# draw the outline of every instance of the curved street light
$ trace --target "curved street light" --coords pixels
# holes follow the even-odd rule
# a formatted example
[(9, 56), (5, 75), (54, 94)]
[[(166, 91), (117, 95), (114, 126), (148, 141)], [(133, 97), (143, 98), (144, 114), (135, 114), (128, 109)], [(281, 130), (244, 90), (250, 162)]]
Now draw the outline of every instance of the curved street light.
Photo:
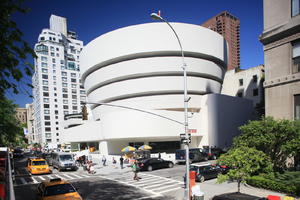
[(151, 13), (151, 18), (155, 20), (159, 20), (165, 22), (172, 30), (176, 37), (180, 47), (182, 60), (182, 65), (184, 81), (184, 116), (185, 122), (184, 120), (185, 132), (185, 143), (186, 157), (185, 155), (186, 161), (186, 180), (185, 195), (185, 199), (189, 200), (190, 195), (189, 178), (189, 152), (188, 137), (189, 139), (188, 132), (188, 103), (189, 99), (187, 93), (187, 79), (186, 64), (184, 58), (184, 54), (183, 50), (182, 45), (178, 36), (176, 32), (169, 22), (163, 18), (159, 15), (155, 13)]

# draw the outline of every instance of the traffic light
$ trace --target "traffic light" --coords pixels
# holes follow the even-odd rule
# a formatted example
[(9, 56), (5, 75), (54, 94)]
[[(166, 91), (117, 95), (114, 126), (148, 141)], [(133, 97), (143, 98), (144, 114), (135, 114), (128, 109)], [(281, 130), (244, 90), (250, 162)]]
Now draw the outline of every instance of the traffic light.
[(87, 109), (86, 105), (83, 105), (82, 110), (82, 119), (84, 120), (88, 120), (88, 116)]

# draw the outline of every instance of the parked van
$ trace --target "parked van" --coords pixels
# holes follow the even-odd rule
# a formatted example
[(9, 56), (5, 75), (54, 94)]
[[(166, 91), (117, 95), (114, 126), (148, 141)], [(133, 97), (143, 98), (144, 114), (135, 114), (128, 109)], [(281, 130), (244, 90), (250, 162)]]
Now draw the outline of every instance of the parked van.
[[(207, 161), (208, 160), (208, 156), (207, 153), (203, 152), (203, 149), (199, 148), (192, 148), (190, 149), (189, 150), (189, 159), (190, 163), (195, 162), (203, 161)], [(176, 162), (178, 163), (182, 163), (186, 162), (185, 160), (186, 150), (182, 149), (178, 150), (177, 149), (175, 155), (176, 157)]]
[(51, 163), (53, 167), (53, 168), (57, 168), (59, 171), (64, 170), (76, 170), (79, 168), (76, 165), (74, 157), (71, 153), (61, 152), (55, 152), (51, 154)]

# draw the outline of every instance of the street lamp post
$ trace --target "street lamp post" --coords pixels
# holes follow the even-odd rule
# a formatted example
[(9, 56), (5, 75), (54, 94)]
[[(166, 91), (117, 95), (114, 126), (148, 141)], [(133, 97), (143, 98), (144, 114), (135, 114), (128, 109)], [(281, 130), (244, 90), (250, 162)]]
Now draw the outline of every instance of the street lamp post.
[(151, 13), (151, 18), (155, 20), (159, 20), (165, 22), (172, 30), (176, 37), (180, 47), (182, 60), (182, 65), (184, 81), (184, 116), (185, 136), (185, 140), (184, 145), (185, 143), (186, 157), (185, 155), (186, 161), (186, 177), (185, 198), (187, 200), (189, 200), (190, 195), (189, 178), (189, 145), (188, 138), (189, 140), (188, 131), (188, 103), (189, 99), (187, 93), (187, 77), (186, 66), (187, 66), (184, 59), (184, 54), (182, 46), (179, 38), (176, 32), (169, 22), (167, 21), (159, 15), (155, 13)]

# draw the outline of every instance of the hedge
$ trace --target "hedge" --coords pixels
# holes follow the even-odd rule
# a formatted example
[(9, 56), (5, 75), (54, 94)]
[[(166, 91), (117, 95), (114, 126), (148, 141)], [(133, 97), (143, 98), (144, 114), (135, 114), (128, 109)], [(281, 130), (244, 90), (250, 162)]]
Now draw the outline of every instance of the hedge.
[(285, 175), (278, 176), (278, 175), (273, 176), (273, 177), (269, 175), (265, 176), (264, 175), (258, 176), (254, 176), (248, 179), (247, 178), (247, 183), (250, 185), (257, 187), (285, 193), (292, 195), (300, 196), (300, 181), (298, 180), (298, 176), (300, 173), (297, 173), (295, 177), (289, 173), (285, 174), (289, 177), (288, 179), (283, 179), (284, 176), (286, 178)]

